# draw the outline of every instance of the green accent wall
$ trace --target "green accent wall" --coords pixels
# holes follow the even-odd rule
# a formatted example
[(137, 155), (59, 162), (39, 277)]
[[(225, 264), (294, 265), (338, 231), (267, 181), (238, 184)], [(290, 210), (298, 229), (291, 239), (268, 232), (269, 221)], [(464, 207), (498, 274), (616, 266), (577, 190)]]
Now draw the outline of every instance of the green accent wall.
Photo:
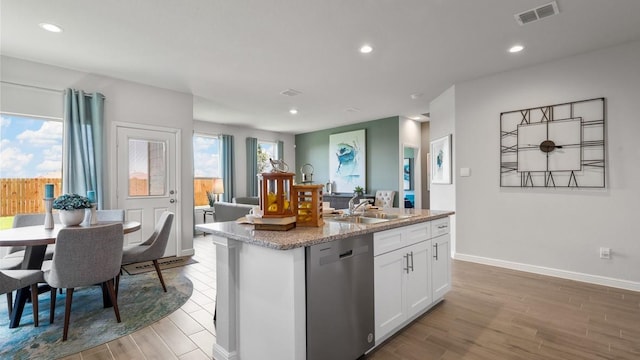
[[(366, 129), (366, 185), (365, 189), (367, 193), (374, 194), (378, 190), (399, 190), (399, 172), (401, 168), (399, 161), (399, 117), (390, 117), (361, 123), (296, 135), (295, 140), (296, 147), (295, 151), (296, 159), (296, 182), (299, 184), (301, 175), (299, 170), (304, 164), (309, 163), (314, 167), (313, 182), (319, 184), (326, 184), (330, 179), (329, 166), (330, 159), (329, 140), (329, 135), (361, 129)], [(338, 192), (352, 192), (342, 189), (337, 189)], [(394, 206), (398, 206), (397, 195)]]

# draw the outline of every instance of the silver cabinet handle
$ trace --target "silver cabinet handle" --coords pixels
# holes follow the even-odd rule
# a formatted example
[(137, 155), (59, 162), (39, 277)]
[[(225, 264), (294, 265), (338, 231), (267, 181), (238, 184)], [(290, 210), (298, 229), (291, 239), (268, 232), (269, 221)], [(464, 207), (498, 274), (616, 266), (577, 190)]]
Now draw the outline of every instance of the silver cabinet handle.
[(411, 271), (414, 271), (413, 251), (412, 250), (410, 254), (411, 260), (411, 266), (410, 264)]
[(438, 243), (435, 243), (434, 248), (435, 246), (435, 255), (434, 257), (437, 261), (438, 259)]
[(439, 225), (438, 228), (439, 229), (447, 228), (447, 225)]
[(408, 257), (409, 255), (407, 254), (405, 255), (403, 255), (404, 260), (405, 258), (406, 267), (402, 270), (406, 271), (407, 275), (409, 272), (409, 264)]

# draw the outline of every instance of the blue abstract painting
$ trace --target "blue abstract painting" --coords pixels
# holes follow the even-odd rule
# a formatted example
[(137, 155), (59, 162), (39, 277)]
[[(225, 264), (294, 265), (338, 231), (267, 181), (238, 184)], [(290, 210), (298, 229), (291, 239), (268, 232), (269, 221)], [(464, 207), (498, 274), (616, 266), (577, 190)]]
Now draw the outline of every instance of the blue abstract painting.
[(330, 135), (330, 181), (335, 184), (334, 192), (352, 192), (356, 185), (366, 189), (366, 156), (365, 129)]

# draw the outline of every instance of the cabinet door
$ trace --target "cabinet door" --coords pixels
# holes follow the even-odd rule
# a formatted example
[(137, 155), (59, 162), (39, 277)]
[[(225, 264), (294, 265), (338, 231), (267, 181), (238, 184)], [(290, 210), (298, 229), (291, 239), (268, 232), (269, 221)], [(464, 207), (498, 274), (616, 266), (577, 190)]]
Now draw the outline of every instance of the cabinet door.
[(409, 271), (406, 275), (406, 307), (407, 317), (409, 318), (427, 308), (432, 302), (431, 271), (431, 241), (424, 241), (402, 249), (409, 257)]
[(432, 259), (432, 263), (433, 299), (436, 300), (444, 296), (451, 288), (451, 275), (450, 268), (451, 264), (450, 247), (450, 234), (439, 236), (431, 239), (433, 248)]
[(405, 300), (404, 287), (407, 265), (406, 253), (403, 248), (398, 250), (374, 257), (374, 286), (375, 314), (375, 332), (376, 344), (394, 329), (402, 324), (406, 318), (404, 307)]

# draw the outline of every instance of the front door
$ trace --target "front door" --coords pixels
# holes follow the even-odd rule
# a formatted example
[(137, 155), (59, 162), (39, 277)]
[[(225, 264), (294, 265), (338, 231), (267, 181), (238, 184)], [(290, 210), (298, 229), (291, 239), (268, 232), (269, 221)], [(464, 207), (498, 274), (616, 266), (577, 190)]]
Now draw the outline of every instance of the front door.
[(170, 211), (176, 214), (169, 241), (164, 256), (173, 256), (177, 254), (178, 243), (176, 225), (180, 217), (176, 210), (177, 191), (176, 186), (176, 133), (169, 131), (142, 129), (123, 126), (117, 126), (117, 158), (116, 162), (117, 180), (117, 207), (125, 210), (126, 220), (137, 221), (141, 223), (141, 230), (125, 236), (125, 245), (134, 245), (146, 241), (153, 233), (156, 223), (164, 211)]

